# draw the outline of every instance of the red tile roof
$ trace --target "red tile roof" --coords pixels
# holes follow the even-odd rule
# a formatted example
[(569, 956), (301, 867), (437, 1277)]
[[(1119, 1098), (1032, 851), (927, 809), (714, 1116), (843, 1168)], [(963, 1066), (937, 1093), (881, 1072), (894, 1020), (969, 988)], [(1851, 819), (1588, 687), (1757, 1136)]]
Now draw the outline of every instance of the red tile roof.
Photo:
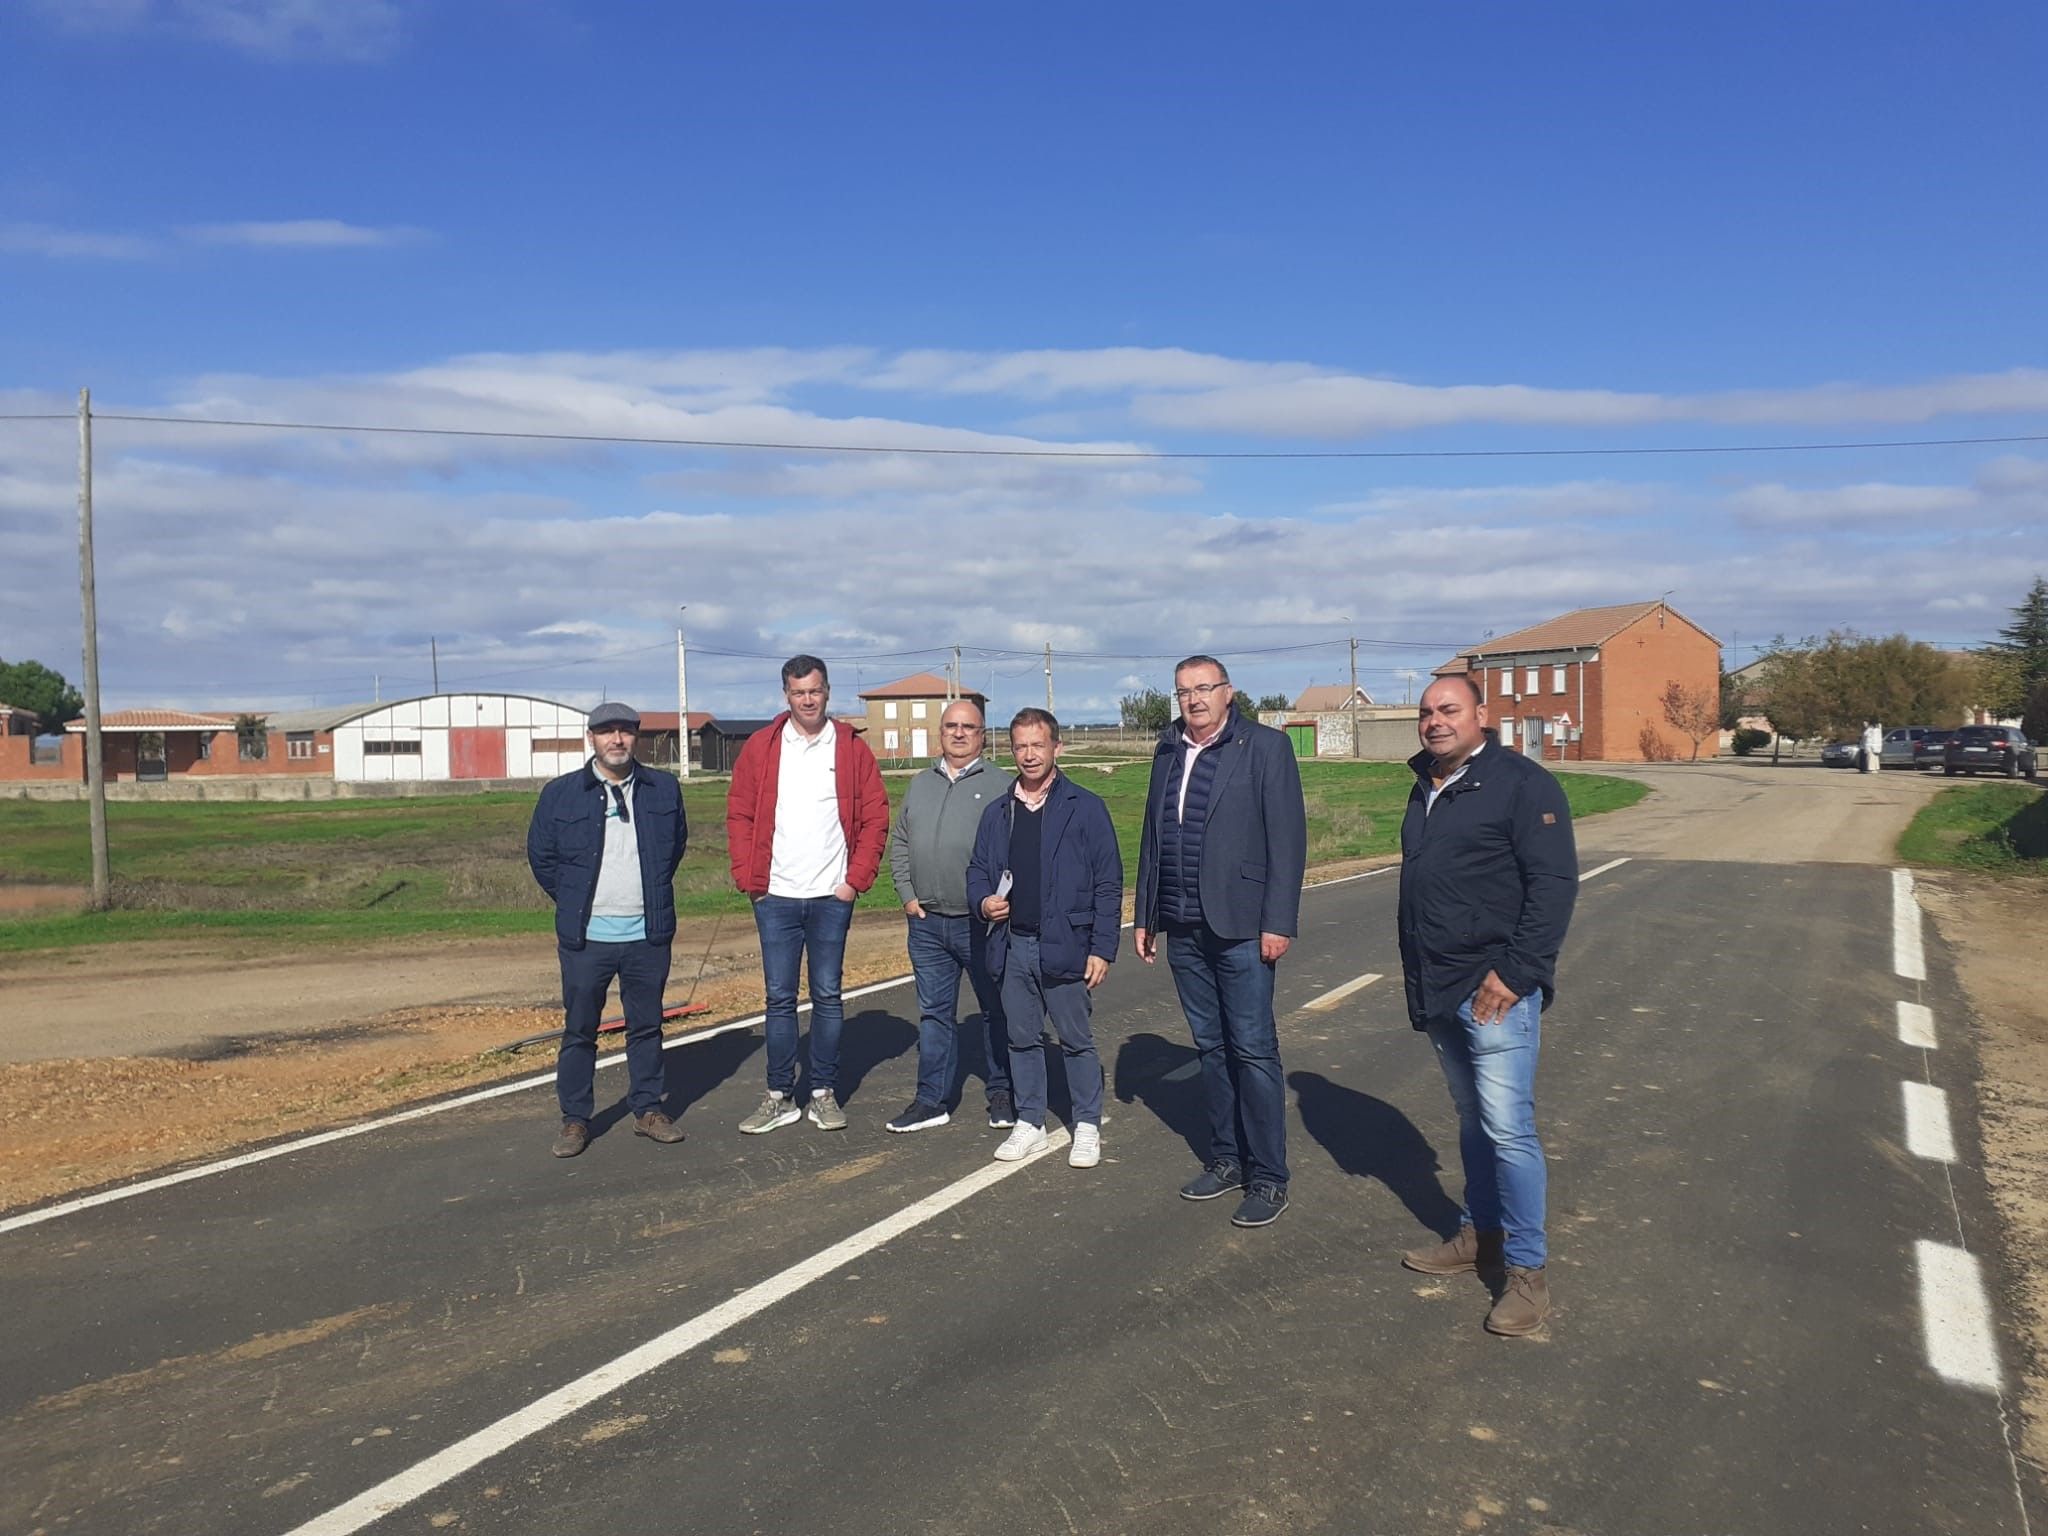
[(1291, 707), (1294, 711), (1307, 713), (1340, 712), (1354, 708), (1371, 706), (1373, 701), (1362, 687), (1358, 689), (1356, 697), (1348, 684), (1311, 685), (1302, 691)]
[[(677, 722), (677, 711), (640, 711), (642, 732), (675, 731)], [(716, 717), (710, 711), (690, 711), (688, 719), (688, 730), (693, 734)]]
[[(949, 696), (950, 686), (944, 678), (928, 672), (916, 674), (860, 692), (859, 697), (863, 699), (880, 698), (944, 699)], [(980, 701), (986, 696), (978, 690), (964, 687), (959, 690), (958, 696)]]
[[(232, 726), (237, 716), (232, 713), (201, 713), (162, 708), (140, 708), (110, 712), (102, 715), (101, 730), (128, 731), (200, 730), (217, 731)], [(66, 730), (82, 733), (86, 728), (83, 718), (68, 723)]]
[(1674, 609), (1656, 601), (1580, 609), (1527, 628), (1480, 642), (1434, 669), (1434, 675), (1453, 675), (1468, 671), (1466, 656), (1489, 658), (1532, 652), (1595, 648), (1662, 606), (1671, 616), (1706, 635), (1705, 631)]

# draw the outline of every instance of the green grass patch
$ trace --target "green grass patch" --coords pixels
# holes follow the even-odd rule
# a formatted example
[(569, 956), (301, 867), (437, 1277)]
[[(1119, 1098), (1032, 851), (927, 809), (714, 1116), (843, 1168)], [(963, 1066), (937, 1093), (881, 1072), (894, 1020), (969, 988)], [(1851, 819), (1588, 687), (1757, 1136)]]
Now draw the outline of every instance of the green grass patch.
[(2030, 786), (1980, 784), (1946, 789), (1933, 797), (1916, 815), (1898, 842), (1899, 855), (1907, 862), (2040, 878), (2048, 876), (2048, 797)]
[[(290, 802), (115, 802), (109, 805), (109, 840), (117, 909), (107, 914), (36, 914), (0, 922), (0, 953), (212, 932), (274, 942), (373, 941), (410, 935), (543, 933), (550, 925), (549, 907), (527, 870), (523, 841), (535, 798), (526, 792), (366, 801)], [(1301, 764), (1312, 864), (1394, 853), (1412, 776), (1402, 764), (1308, 761)], [(0, 882), (84, 885), (90, 880), (87, 808), (82, 802), (0, 801)], [(746, 912), (747, 902), (731, 888), (724, 828), (725, 783), (713, 780), (684, 786), (691, 846), (675, 883), (679, 911), (686, 916)], [(1107, 801), (1130, 879), (1134, 881), (1149, 762), (1100, 765), (1071, 764), (1073, 779)], [(1576, 818), (1636, 803), (1648, 790), (1634, 781), (1573, 773), (1559, 775)], [(884, 909), (900, 903), (885, 864), (866, 905)], [(893, 803), (898, 805), (910, 779), (885, 779)]]

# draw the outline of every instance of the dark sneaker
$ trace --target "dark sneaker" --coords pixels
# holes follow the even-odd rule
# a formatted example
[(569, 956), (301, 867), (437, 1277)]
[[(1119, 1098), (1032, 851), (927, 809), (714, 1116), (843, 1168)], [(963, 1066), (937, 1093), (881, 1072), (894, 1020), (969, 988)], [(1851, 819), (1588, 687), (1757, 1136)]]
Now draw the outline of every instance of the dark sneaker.
[(988, 1097), (988, 1123), (991, 1128), (1006, 1129), (1014, 1127), (1016, 1123), (1015, 1097), (1007, 1091), (993, 1091)]
[(1544, 1267), (1507, 1266), (1506, 1285), (1484, 1322), (1486, 1330), (1497, 1335), (1517, 1337), (1534, 1333), (1544, 1324), (1550, 1303)]
[(590, 1140), (590, 1132), (587, 1124), (581, 1120), (564, 1118), (560, 1131), (551, 1148), (552, 1155), (558, 1158), (570, 1158), (578, 1155), (586, 1149)]
[(813, 1090), (809, 1100), (808, 1115), (812, 1122), (822, 1130), (833, 1131), (845, 1129), (848, 1122), (843, 1109), (837, 1102), (833, 1089)]
[(802, 1112), (792, 1095), (769, 1091), (755, 1111), (740, 1122), (739, 1129), (744, 1134), (765, 1134), (800, 1118)]
[(920, 1099), (914, 1101), (901, 1113), (885, 1123), (885, 1130), (895, 1133), (908, 1133), (949, 1124), (950, 1114), (944, 1107)]
[(1401, 1261), (1404, 1267), (1416, 1272), (1436, 1276), (1447, 1276), (1474, 1272), (1482, 1266), (1497, 1269), (1501, 1266), (1504, 1235), (1503, 1231), (1476, 1232), (1472, 1226), (1465, 1224), (1453, 1238), (1439, 1244), (1406, 1252)]
[(1204, 1201), (1216, 1198), (1243, 1187), (1245, 1182), (1242, 1168), (1235, 1162), (1228, 1160), (1218, 1160), (1193, 1179), (1182, 1186), (1179, 1192), (1182, 1198), (1193, 1201)]
[(1258, 1181), (1251, 1185), (1245, 1197), (1231, 1218), (1233, 1225), (1248, 1228), (1262, 1227), (1275, 1221), (1288, 1205), (1288, 1196), (1284, 1187), (1265, 1181)]
[(681, 1143), (685, 1139), (685, 1134), (681, 1127), (661, 1109), (653, 1109), (636, 1115), (635, 1134), (665, 1144)]

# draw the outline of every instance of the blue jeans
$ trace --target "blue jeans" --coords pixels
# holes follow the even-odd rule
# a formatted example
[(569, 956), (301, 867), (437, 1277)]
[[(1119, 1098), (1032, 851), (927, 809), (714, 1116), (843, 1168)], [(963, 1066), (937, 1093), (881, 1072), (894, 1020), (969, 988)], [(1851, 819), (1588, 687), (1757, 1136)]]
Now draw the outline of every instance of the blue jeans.
[(619, 943), (586, 942), (579, 950), (558, 945), (563, 991), (565, 1023), (557, 1063), (558, 1104), (563, 1118), (590, 1122), (594, 1106), (594, 1067), (602, 1009), (612, 980), (617, 979), (622, 1010), (625, 1015), (630, 1109), (636, 1115), (659, 1107), (665, 1090), (661, 1011), (671, 960), (671, 946), (637, 940)]
[(1229, 1160), (1244, 1168), (1248, 1182), (1265, 1181), (1285, 1188), (1289, 1178), (1285, 1152), (1286, 1099), (1273, 1007), (1276, 967), (1260, 959), (1260, 940), (1226, 941), (1203, 924), (1169, 924), (1166, 931), (1168, 957), (1178, 996), (1197, 1049), (1210, 1125), (1210, 1162)]
[(766, 895), (753, 902), (762, 952), (766, 998), (767, 1088), (791, 1096), (796, 1087), (798, 1038), (797, 1005), (801, 962), (808, 956), (810, 998), (813, 1006), (810, 1033), (810, 1086), (813, 1093), (835, 1088), (840, 1038), (844, 1021), (841, 980), (844, 950), (854, 904), (829, 895), (815, 898), (791, 898)]
[(968, 975), (980, 1008), (986, 1043), (985, 1091), (990, 1095), (1011, 1092), (1007, 1026), (1000, 992), (987, 971), (983, 926), (969, 917), (927, 912), (923, 918), (907, 917), (907, 948), (913, 969), (920, 1016), (916, 1099), (941, 1107), (950, 1105), (958, 1059), (958, 1006), (962, 973)]
[(1474, 1022), (1469, 997), (1454, 1020), (1432, 1024), (1428, 1030), (1459, 1117), (1461, 1155), (1466, 1183), (1463, 1221), (1482, 1231), (1505, 1230), (1505, 1263), (1518, 1267), (1543, 1267), (1547, 1253), (1545, 1234), (1547, 1170), (1535, 1123), (1533, 1090), (1540, 1043), (1541, 994), (1521, 998), (1498, 1024), (1483, 1027)]
[(1091, 1030), (1092, 998), (1084, 980), (1050, 980), (1041, 973), (1039, 938), (1011, 931), (1001, 986), (1009, 1033), (1010, 1059), (1018, 1122), (1043, 1128), (1047, 1109), (1047, 1064), (1040, 1040), (1044, 1021), (1049, 1017), (1063, 1055), (1073, 1124), (1101, 1124), (1104, 1078)]

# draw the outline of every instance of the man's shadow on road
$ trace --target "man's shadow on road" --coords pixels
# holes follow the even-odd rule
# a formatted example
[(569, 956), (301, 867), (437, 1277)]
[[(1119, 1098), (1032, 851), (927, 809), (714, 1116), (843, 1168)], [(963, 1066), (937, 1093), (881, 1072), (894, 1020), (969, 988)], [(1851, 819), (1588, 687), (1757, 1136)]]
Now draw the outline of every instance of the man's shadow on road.
[[(725, 1034), (700, 1043), (675, 1045), (664, 1051), (664, 1095), (661, 1107), (673, 1118), (681, 1122), (691, 1107), (718, 1089), (752, 1056), (763, 1050), (764, 1042), (756, 1031)], [(593, 1140), (630, 1115), (628, 1095), (622, 1090), (616, 1102), (596, 1114), (590, 1125)], [(599, 1047), (602, 1055), (623, 1045), (622, 1037), (606, 1037)]]
[(1112, 1088), (1118, 1103), (1142, 1103), (1170, 1130), (1181, 1136), (1200, 1164), (1209, 1161), (1210, 1131), (1202, 1090), (1198, 1054), (1193, 1048), (1148, 1032), (1128, 1036), (1117, 1051)]
[(1303, 1127), (1343, 1171), (1356, 1177), (1378, 1180), (1401, 1201), (1418, 1223), (1446, 1238), (1456, 1235), (1460, 1221), (1460, 1206), (1444, 1190), (1437, 1176), (1443, 1165), (1434, 1147), (1408, 1117), (1387, 1102), (1333, 1082), (1317, 1072), (1296, 1071), (1288, 1074), (1288, 1083), (1294, 1090)]

